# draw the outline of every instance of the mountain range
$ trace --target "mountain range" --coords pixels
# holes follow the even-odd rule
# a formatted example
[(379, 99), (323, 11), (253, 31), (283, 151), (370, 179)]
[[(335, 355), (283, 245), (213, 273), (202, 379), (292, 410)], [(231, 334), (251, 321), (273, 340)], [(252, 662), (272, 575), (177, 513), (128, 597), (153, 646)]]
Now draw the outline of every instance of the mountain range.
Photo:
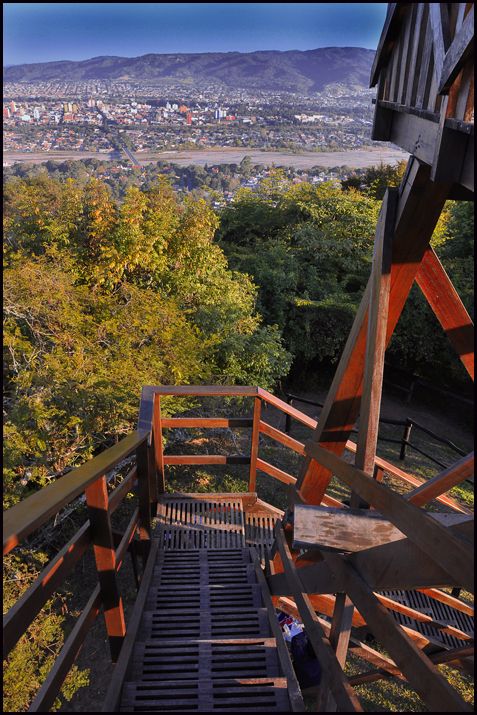
[(148, 54), (134, 58), (107, 56), (81, 61), (59, 61), (16, 65), (2, 68), (4, 81), (73, 81), (98, 80), (145, 80), (159, 83), (164, 82), (182, 83), (186, 85), (199, 86), (214, 83), (226, 87), (311, 93), (323, 90), (326, 85), (340, 83), (350, 87), (368, 87), (371, 68), (375, 52), (364, 48), (348, 47), (330, 47), (304, 51), (271, 51), (181, 54)]

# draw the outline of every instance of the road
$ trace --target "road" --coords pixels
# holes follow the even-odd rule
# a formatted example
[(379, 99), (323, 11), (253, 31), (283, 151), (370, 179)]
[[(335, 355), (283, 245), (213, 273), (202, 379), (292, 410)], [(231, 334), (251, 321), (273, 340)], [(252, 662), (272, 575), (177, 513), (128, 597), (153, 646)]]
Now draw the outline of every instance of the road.
[[(407, 159), (409, 155), (397, 148), (376, 146), (356, 150), (329, 152), (307, 152), (300, 154), (276, 151), (270, 152), (240, 148), (223, 148), (170, 152), (142, 152), (127, 158), (141, 165), (158, 161), (171, 162), (181, 166), (194, 165), (213, 165), (229, 163), (239, 164), (245, 156), (249, 156), (254, 164), (290, 166), (300, 169), (307, 169), (317, 166), (328, 168), (345, 165), (354, 168), (366, 168), (380, 163), (393, 164)], [(51, 161), (77, 160), (95, 158), (101, 161), (117, 160), (117, 154), (110, 153), (67, 151), (49, 152), (4, 152), (3, 160), (10, 164), (15, 162), (36, 164)]]

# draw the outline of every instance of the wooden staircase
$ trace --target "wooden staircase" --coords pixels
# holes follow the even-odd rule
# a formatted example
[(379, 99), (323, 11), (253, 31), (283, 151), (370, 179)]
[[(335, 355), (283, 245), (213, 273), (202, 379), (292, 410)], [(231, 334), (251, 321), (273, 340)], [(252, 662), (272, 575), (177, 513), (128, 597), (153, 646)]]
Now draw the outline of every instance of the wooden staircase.
[(304, 711), (303, 701), (261, 567), (257, 548), (245, 544), (246, 522), (240, 498), (226, 502), (171, 498), (159, 513), (160, 517), (129, 628), (102, 711), (211, 712)]

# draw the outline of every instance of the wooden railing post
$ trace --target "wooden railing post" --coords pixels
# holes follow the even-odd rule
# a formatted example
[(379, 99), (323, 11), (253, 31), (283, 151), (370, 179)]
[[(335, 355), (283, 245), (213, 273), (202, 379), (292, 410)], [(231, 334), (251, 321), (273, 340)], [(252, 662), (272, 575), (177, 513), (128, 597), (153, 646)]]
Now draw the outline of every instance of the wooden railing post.
[(406, 418), (406, 423), (405, 425), (401, 443), (400, 456), (400, 460), (403, 461), (406, 456), (406, 449), (410, 439), (413, 422), (408, 418)]
[[(291, 419), (290, 415), (286, 414), (285, 421), (285, 433), (289, 435), (291, 431)], [(293, 398), (291, 398), (288, 394), (286, 403), (292, 406)]]
[(122, 601), (119, 591), (116, 576), (116, 558), (114, 542), (108, 505), (107, 480), (105, 474), (87, 487), (85, 491), (90, 523), (90, 531), (92, 539), (107, 632), (109, 640), (112, 661), (116, 663), (126, 632), (126, 627)]
[(260, 429), (261, 407), (261, 399), (257, 397), (254, 402), (253, 424), (252, 433), (250, 463), (249, 490), (251, 492), (256, 492), (256, 480), (257, 462), (259, 445)]
[(158, 490), (158, 476), (155, 461), (155, 439), (154, 430), (151, 430), (150, 437), (150, 444), (149, 441), (147, 446), (148, 462), (148, 474), (150, 498), (150, 507), (151, 517), (155, 517), (157, 513), (157, 506), (159, 497)]
[(137, 464), (139, 515), (140, 519), (139, 528), (139, 532), (142, 550), (141, 552), (144, 568), (148, 556), (151, 540), (151, 510), (150, 487), (150, 470), (149, 451), (146, 439), (138, 448), (136, 452)]
[(160, 396), (156, 393), (153, 397), (153, 402), (154, 406), (153, 413), (153, 431), (155, 455), (155, 467), (157, 483), (157, 491), (159, 495), (164, 494), (165, 490), (164, 460), (163, 453), (162, 426), (160, 400)]

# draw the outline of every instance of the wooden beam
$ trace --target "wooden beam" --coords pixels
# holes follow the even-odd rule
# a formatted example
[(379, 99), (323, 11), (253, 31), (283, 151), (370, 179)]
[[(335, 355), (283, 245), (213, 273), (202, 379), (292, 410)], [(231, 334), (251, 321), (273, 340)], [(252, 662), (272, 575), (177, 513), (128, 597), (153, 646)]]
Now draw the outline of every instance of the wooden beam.
[(426, 554), (443, 568), (458, 582), (472, 592), (474, 588), (473, 559), (473, 549), (470, 543), (452, 533), (451, 529), (445, 527), (434, 520), (424, 511), (410, 503), (406, 499), (375, 480), (369, 478), (363, 471), (356, 468), (314, 442), (306, 443), (306, 453), (337, 475), (339, 479), (352, 488), (364, 499), (386, 516)]
[(426, 251), (416, 277), (416, 283), (420, 288), (471, 378), (474, 379), (474, 327), (473, 322), (446, 272), (433, 249), (429, 247)]
[(474, 7), (472, 6), (466, 17), (460, 29), (454, 38), (451, 45), (446, 53), (440, 78), (438, 93), (443, 94), (447, 93), (451, 87), (461, 68), (464, 62), (470, 55), (473, 49), (474, 33)]
[(164, 455), (164, 465), (186, 465), (219, 464), (250, 464), (250, 458), (245, 455), (233, 455), (229, 456), (225, 455)]
[(162, 419), (162, 426), (165, 430), (167, 428), (198, 429), (203, 428), (207, 429), (212, 428), (227, 428), (231, 429), (242, 428), (249, 428), (253, 426), (253, 419), (244, 417), (232, 418), (198, 418), (180, 417), (178, 418), (166, 418)]
[(450, 467), (429, 480), (424, 484), (410, 492), (405, 496), (406, 500), (418, 506), (422, 506), (454, 486), (474, 475), (474, 452), (459, 460)]
[(261, 459), (257, 459), (256, 465), (258, 470), (262, 471), (268, 474), (278, 480), (287, 484), (296, 484), (296, 478), (291, 475)]
[(331, 692), (339, 708), (345, 712), (361, 712), (362, 708), (356, 695), (350, 687), (336, 656), (318, 621), (316, 614), (302, 585), (297, 571), (293, 563), (283, 530), (278, 521), (275, 527), (275, 536), (277, 546), (287, 578), (310, 642), (322, 668), (322, 679)]
[(249, 480), (249, 486), (248, 490), (251, 492), (256, 492), (256, 481), (257, 463), (259, 448), (260, 430), (261, 408), (262, 402), (260, 398), (256, 397), (254, 402), (253, 422), (251, 444)]
[[(386, 343), (389, 343), (417, 273), (419, 266), (445, 202), (449, 189), (446, 185), (436, 185), (429, 181), (429, 167), (411, 159), (401, 187), (394, 234), (388, 321)], [(319, 420), (313, 440), (337, 454), (341, 454), (356, 420), (360, 407), (364, 369), (368, 307), (371, 287), (369, 281)], [(300, 473), (298, 485), (301, 493), (307, 503), (319, 504), (332, 476), (329, 470), (307, 458)]]
[(429, 3), (429, 9), (433, 40), (434, 62), (438, 78), (440, 78), (442, 71), (445, 55), (450, 44), (450, 37), (449, 14), (445, 3)]
[[(378, 435), (387, 329), (391, 271), (392, 252), (391, 248), (395, 222), (398, 197), (398, 189), (387, 189), (382, 205), (378, 222), (374, 247), (368, 315), (363, 392), (361, 402), (355, 465), (372, 476), (374, 468)], [(359, 498), (352, 490), (350, 507), (359, 507), (361, 503)]]
[(259, 422), (260, 429), (260, 433), (264, 434), (268, 436), (283, 445), (291, 449), (302, 456), (304, 456), (304, 444), (286, 434), (265, 422), (261, 421)]
[(365, 618), (375, 637), (382, 643), (406, 678), (433, 712), (466, 712), (472, 710), (447, 682), (440, 672), (404, 632), (384, 606), (379, 602), (368, 585), (349, 563), (345, 562), (341, 556), (324, 555), (333, 571), (340, 574), (346, 585), (346, 590), (355, 605)]

